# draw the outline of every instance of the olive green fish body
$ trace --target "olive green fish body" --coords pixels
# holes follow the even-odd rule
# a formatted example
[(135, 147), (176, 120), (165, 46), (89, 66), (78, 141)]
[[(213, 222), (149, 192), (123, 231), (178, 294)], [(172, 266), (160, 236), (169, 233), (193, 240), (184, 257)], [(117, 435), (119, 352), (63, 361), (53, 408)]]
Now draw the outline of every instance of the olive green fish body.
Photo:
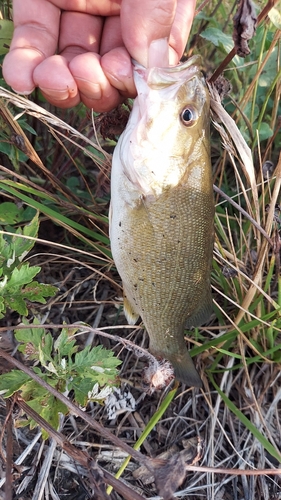
[[(139, 315), (143, 320), (149, 335), (151, 352), (170, 361), (174, 367), (176, 377), (190, 385), (201, 385), (200, 377), (195, 369), (184, 342), (184, 327), (200, 325), (207, 320), (211, 311), (210, 274), (213, 245), (213, 229), (214, 207), (209, 145), (209, 98), (199, 68), (187, 65), (185, 79), (181, 84), (177, 83), (177, 89), (170, 106), (171, 96), (161, 96), (161, 88), (152, 88), (160, 93), (160, 98), (152, 96), (152, 108), (156, 98), (158, 114), (153, 121), (148, 114), (144, 119), (145, 128), (138, 128), (138, 120), (147, 102), (141, 103), (118, 144), (114, 155), (112, 175), (112, 196), (110, 234), (113, 257), (124, 286), (124, 307), (128, 321), (134, 323)], [(181, 113), (186, 109), (191, 110), (197, 119), (190, 126), (182, 123)], [(149, 74), (148, 85), (154, 86), (153, 75)], [(157, 144), (152, 144), (154, 135), (157, 142), (157, 124), (159, 135)], [(139, 146), (128, 152), (133, 141)], [(171, 118), (166, 128), (162, 121)], [(126, 143), (128, 150), (123, 154)]]

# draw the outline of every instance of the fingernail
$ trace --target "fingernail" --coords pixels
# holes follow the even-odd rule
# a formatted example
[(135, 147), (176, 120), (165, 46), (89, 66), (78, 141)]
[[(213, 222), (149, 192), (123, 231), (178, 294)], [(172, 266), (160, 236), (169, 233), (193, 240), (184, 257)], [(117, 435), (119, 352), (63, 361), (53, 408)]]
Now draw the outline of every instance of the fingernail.
[(30, 95), (35, 89), (35, 87), (34, 87), (29, 90), (23, 91), (19, 91), (15, 89), (12, 86), (12, 90), (16, 93), (22, 95)]
[(41, 87), (40, 88), (42, 92), (43, 92), (46, 97), (60, 101), (61, 101), (65, 100), (69, 98), (73, 98), (77, 93), (77, 89), (75, 88), (71, 88), (67, 87), (66, 89), (52, 89)]
[(91, 82), (80, 78), (76, 78), (76, 83), (78, 84), (79, 92), (85, 97), (89, 99), (97, 100), (101, 100), (102, 94), (100, 84)]
[(169, 48), (168, 39), (166, 36), (165, 38), (157, 39), (152, 41), (148, 49), (148, 68), (157, 67), (169, 67)]

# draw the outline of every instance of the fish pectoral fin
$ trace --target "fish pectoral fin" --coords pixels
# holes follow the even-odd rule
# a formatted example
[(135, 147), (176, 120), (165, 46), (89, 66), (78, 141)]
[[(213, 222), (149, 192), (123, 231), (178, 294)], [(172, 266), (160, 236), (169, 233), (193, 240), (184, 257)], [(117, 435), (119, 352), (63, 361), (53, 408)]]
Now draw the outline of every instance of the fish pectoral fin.
[(123, 295), (123, 301), (124, 313), (127, 320), (128, 324), (133, 325), (135, 324), (139, 317), (139, 314), (133, 306), (131, 302), (130, 302), (126, 293), (125, 289), (124, 288)]

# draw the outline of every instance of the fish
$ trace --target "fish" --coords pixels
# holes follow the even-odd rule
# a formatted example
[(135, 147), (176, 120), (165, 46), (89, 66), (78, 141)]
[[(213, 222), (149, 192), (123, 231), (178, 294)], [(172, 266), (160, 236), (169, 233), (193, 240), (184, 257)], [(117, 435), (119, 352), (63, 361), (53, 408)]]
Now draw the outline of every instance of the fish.
[(175, 378), (190, 386), (202, 387), (202, 382), (185, 344), (184, 330), (205, 323), (210, 317), (212, 310), (212, 301), (210, 280), (214, 239), (214, 203), (210, 143), (210, 98), (202, 72), (200, 56), (194, 56), (176, 66), (155, 65), (156, 57), (152, 57), (154, 66), (145, 68), (135, 61), (134, 76), (137, 93), (127, 126), (118, 141), (113, 154), (111, 177), (111, 199), (109, 233), (113, 258), (123, 285), (124, 311), (128, 324), (134, 324), (140, 316), (149, 335), (149, 349), (151, 353), (170, 362), (173, 366)]

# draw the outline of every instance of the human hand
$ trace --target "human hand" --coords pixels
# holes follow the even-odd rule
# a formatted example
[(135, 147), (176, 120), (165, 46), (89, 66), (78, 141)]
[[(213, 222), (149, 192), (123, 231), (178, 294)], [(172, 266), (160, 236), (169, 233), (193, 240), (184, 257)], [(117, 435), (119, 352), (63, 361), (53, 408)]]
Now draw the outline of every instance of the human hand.
[(73, 107), (81, 101), (88, 107), (100, 112), (111, 110), (128, 97), (135, 97), (136, 92), (134, 84), (131, 57), (147, 67), (148, 49), (152, 40), (168, 37), (170, 49), (170, 64), (177, 64), (184, 50), (193, 19), (196, 0), (90, 0), (86, 1), (79, 0), (13, 0), (13, 8), (15, 28), (10, 50), (3, 62), (3, 75), (8, 84), (18, 93), (29, 94), (38, 86), (47, 100), (54, 105), (64, 108)]

